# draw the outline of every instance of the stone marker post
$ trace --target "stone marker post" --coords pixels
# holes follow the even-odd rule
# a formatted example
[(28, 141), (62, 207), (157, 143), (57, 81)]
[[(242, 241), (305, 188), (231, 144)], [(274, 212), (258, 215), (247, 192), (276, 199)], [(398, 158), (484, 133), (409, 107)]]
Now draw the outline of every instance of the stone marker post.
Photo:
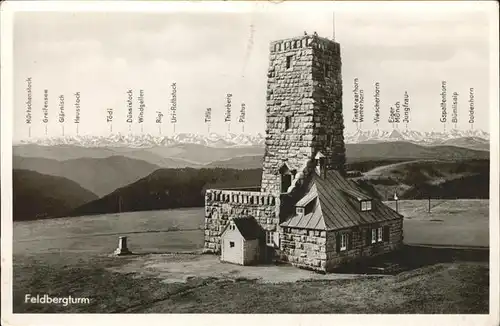
[(127, 244), (127, 237), (125, 236), (120, 236), (119, 239), (118, 247), (115, 251), (114, 253), (117, 255), (124, 255), (131, 254), (131, 251), (128, 249)]

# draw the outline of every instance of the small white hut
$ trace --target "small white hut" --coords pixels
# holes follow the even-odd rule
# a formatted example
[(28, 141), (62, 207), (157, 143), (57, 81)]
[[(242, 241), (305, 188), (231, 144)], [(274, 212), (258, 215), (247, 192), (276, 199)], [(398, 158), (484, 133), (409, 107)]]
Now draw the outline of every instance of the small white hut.
[(222, 233), (221, 238), (221, 261), (242, 265), (248, 265), (257, 264), (260, 260), (260, 248), (264, 240), (265, 234), (254, 218), (250, 217), (244, 217), (242, 218), (234, 218), (227, 224)]

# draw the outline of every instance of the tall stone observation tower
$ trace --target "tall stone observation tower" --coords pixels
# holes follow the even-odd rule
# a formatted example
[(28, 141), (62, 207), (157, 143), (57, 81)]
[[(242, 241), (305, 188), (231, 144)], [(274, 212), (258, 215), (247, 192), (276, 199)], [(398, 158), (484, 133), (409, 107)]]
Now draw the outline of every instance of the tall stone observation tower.
[(272, 42), (270, 46), (270, 62), (268, 71), (266, 147), (264, 159), (261, 191), (274, 194), (285, 193), (296, 173), (303, 171), (309, 172), (314, 168), (312, 164), (320, 151), (326, 169), (340, 170), (344, 174), (345, 156), (345, 149), (343, 133), (344, 128), (342, 106), (342, 90), (340, 44), (316, 35), (304, 35), (304, 36)]

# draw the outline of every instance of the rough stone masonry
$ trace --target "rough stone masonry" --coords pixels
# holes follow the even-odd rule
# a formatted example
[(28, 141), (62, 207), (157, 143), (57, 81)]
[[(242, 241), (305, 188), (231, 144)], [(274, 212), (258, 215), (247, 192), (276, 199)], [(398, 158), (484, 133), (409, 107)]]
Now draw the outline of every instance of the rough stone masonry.
[[(345, 148), (343, 136), (342, 91), (340, 44), (315, 36), (303, 36), (296, 38), (271, 42), (267, 90), (267, 110), (266, 149), (264, 158), (261, 191), (279, 194), (281, 184), (279, 170), (285, 162), (292, 169), (300, 169), (307, 162), (311, 161), (312, 156), (319, 149), (326, 157), (326, 161), (330, 168), (343, 171), (345, 162)], [(306, 174), (311, 173), (312, 165), (306, 166)]]
[[(236, 217), (253, 216), (265, 231), (280, 231), (281, 181), (280, 169), (285, 165), (293, 170), (296, 178), (306, 176), (314, 170), (313, 156), (319, 149), (324, 155), (329, 168), (344, 171), (345, 157), (345, 149), (343, 136), (342, 91), (340, 48), (339, 44), (315, 35), (307, 35), (299, 37), (271, 42), (270, 47), (270, 59), (268, 68), (266, 146), (264, 158), (262, 181), (260, 192), (250, 192), (226, 190), (207, 190), (205, 208), (205, 252), (220, 253), (220, 236), (229, 219)], [(321, 234), (322, 240), (326, 236)]]

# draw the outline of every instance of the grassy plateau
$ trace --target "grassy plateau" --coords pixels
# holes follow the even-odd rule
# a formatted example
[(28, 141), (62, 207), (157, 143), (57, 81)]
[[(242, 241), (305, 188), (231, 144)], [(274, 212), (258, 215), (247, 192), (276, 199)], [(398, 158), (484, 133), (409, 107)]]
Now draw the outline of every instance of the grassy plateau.
[[(384, 259), (399, 265), (399, 272), (383, 275), (371, 273), (352, 275), (353, 271), (330, 275), (320, 275), (287, 266), (260, 266), (243, 275), (239, 267), (218, 262), (218, 257), (198, 254), (203, 240), (203, 209), (199, 208), (76, 217), (14, 223), (14, 268), (13, 273), (14, 313), (47, 313), (116, 313), (127, 312), (168, 313), (416, 313), (421, 314), (488, 313), (489, 288), (488, 240), (488, 200), (447, 200), (432, 202), (430, 214), (427, 208), (427, 201), (399, 201), (398, 208), (406, 217), (404, 222), (405, 246), (402, 251)], [(61, 305), (25, 303), (25, 294), (58, 297), (88, 297), (90, 304)], [(118, 235), (128, 235), (131, 250), (137, 255), (122, 257), (108, 256), (116, 248)], [(273, 273), (273, 280), (266, 276)]]

